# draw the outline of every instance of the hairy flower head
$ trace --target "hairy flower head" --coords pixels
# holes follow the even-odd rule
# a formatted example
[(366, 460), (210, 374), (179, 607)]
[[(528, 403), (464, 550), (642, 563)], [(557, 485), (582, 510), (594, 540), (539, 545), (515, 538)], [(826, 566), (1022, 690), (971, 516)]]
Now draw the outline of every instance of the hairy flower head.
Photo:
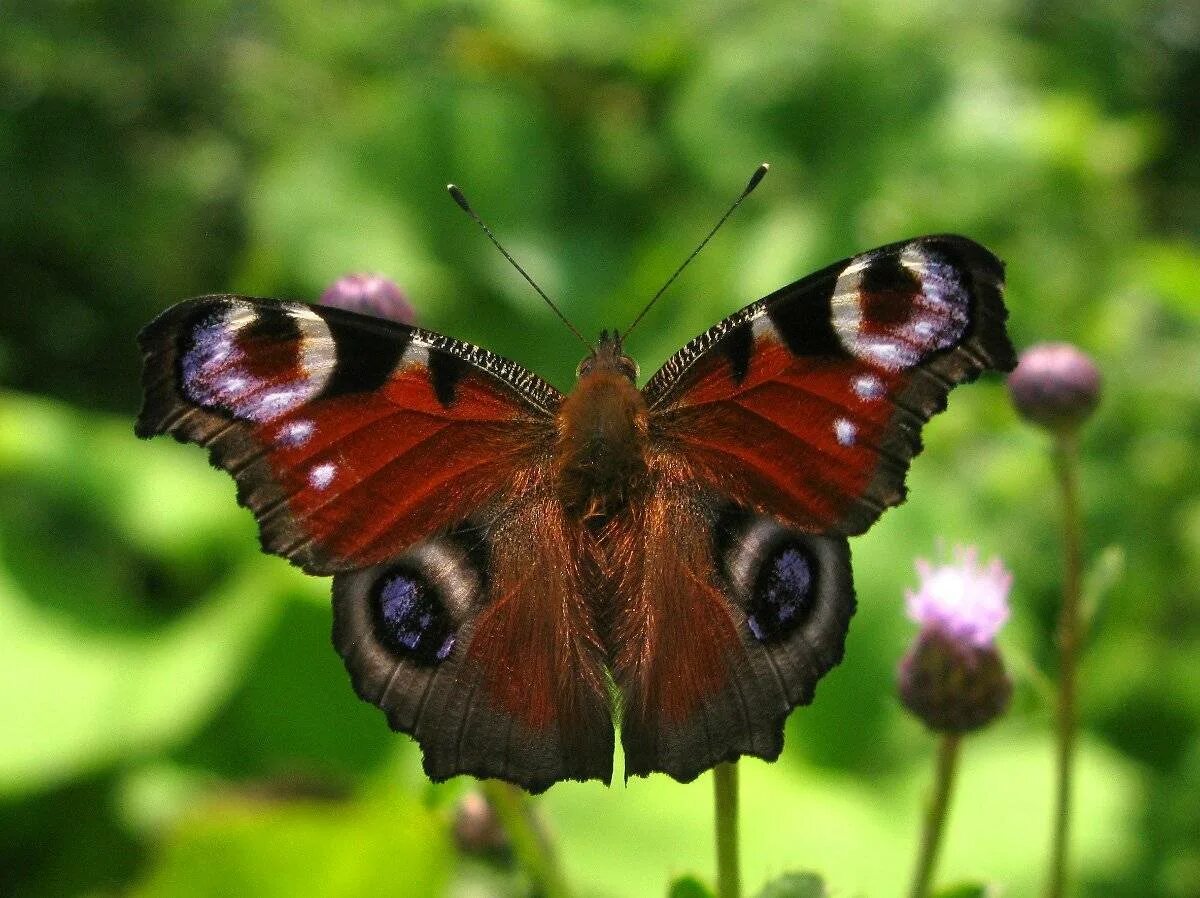
[(965, 732), (979, 728), (999, 716), (1007, 707), (1013, 689), (1001, 656), (994, 643), (998, 631), (1009, 616), (1008, 596), (1012, 577), (997, 558), (983, 566), (974, 547), (956, 547), (951, 563), (936, 565), (921, 559), (915, 563), (921, 581), (917, 589), (906, 592), (907, 614), (920, 625), (920, 631), (898, 670), (898, 690), (903, 704), (933, 730), (941, 732)]

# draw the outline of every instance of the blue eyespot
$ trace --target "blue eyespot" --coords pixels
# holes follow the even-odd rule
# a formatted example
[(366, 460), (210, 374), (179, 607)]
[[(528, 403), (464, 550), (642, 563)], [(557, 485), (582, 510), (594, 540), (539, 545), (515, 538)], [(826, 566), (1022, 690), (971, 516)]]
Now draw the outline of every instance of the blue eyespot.
[(382, 642), (394, 652), (422, 665), (435, 665), (445, 660), (451, 651), (455, 641), (454, 623), (435, 592), (419, 575), (403, 570), (393, 571), (381, 578), (375, 591), (378, 633)]
[(796, 543), (784, 543), (771, 554), (763, 564), (747, 609), (747, 622), (753, 636), (762, 643), (784, 638), (804, 621), (815, 601), (815, 572), (813, 558)]

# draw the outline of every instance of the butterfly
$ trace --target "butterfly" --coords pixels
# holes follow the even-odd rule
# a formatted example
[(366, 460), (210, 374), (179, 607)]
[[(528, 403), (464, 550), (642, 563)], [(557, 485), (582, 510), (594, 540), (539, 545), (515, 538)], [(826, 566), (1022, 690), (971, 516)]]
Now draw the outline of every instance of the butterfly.
[(794, 707), (811, 702), (817, 681), (840, 661), (855, 600), (847, 537), (865, 532), (886, 508), (904, 501), (906, 470), (921, 448), (920, 431), (956, 384), (1014, 365), (1002, 298), (1003, 265), (991, 252), (965, 237), (939, 234), (902, 241), (843, 260), (745, 307), (683, 346), (639, 390), (638, 369), (616, 333), (605, 332), (579, 365), (575, 386), (566, 394), (515, 362), (436, 332), (330, 307), (229, 295), (198, 297), (168, 309), (142, 331), (145, 399), (135, 430), (142, 438), (164, 433), (208, 448), (212, 463), (236, 479), (238, 501), (255, 514), (264, 550), (333, 581), (333, 639), (359, 696), (383, 709), (392, 728), (415, 736), (434, 781), (460, 774), (502, 778), (536, 793), (561, 780), (610, 780), (618, 725), (627, 777), (661, 771), (685, 783), (716, 764), (748, 754), (773, 761), (782, 750), (784, 721)]

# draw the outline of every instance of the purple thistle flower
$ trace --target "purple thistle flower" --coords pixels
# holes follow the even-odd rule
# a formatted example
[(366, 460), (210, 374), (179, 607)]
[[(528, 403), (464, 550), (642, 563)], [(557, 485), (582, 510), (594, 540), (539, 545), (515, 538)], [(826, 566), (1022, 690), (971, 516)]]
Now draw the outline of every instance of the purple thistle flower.
[(921, 581), (918, 590), (906, 590), (906, 604), (908, 616), (925, 630), (936, 630), (948, 637), (979, 647), (989, 646), (1010, 614), (1008, 599), (1012, 578), (999, 559), (994, 559), (986, 566), (977, 564), (978, 554), (976, 548), (959, 546), (954, 548), (954, 563), (936, 566), (924, 559), (916, 559), (915, 566)]
[(403, 324), (414, 325), (416, 319), (415, 310), (399, 286), (391, 280), (379, 274), (352, 274), (340, 278), (324, 291), (320, 299), (320, 304), (341, 308), (346, 310), (393, 320)]
[(1008, 596), (1013, 578), (997, 558), (985, 566), (978, 562), (978, 551), (971, 547), (956, 547), (951, 564), (934, 565), (922, 558), (915, 563), (921, 581), (917, 589), (906, 591), (906, 604), (909, 617), (921, 626), (915, 642), (899, 665), (898, 688), (903, 704), (932, 729), (941, 732), (965, 732), (981, 727), (1003, 713), (1011, 697), (1012, 686), (993, 640), (1009, 615)]

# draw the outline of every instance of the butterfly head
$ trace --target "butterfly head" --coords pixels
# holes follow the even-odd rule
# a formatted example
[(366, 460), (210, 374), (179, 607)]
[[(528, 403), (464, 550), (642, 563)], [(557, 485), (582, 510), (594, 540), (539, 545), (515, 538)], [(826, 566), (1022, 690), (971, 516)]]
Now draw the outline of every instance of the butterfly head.
[(637, 362), (623, 352), (620, 334), (617, 330), (609, 331), (603, 330), (593, 351), (581, 361), (577, 369), (577, 378), (582, 378), (591, 374), (611, 371), (623, 375), (632, 383), (636, 383), (640, 370)]

